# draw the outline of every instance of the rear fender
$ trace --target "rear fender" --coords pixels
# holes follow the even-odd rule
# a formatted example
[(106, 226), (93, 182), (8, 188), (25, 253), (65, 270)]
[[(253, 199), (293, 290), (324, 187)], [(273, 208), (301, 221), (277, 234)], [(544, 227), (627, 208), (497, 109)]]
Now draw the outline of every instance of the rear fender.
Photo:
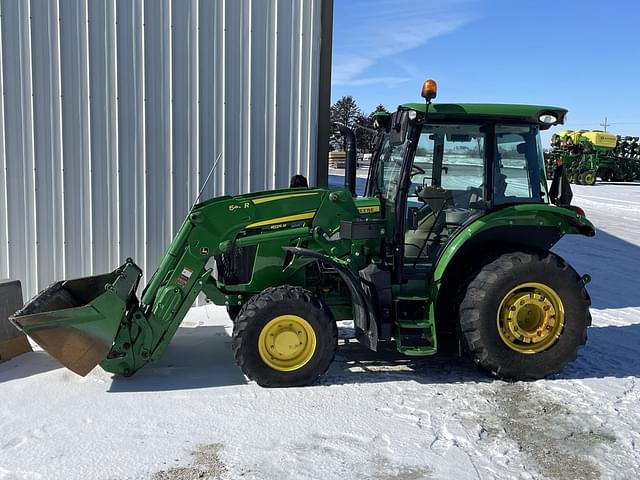
[(523, 204), (506, 207), (483, 216), (464, 227), (453, 237), (449, 240), (438, 259), (433, 273), (433, 298), (437, 298), (443, 278), (452, 273), (451, 269), (463, 268), (468, 271), (471, 266), (467, 260), (473, 255), (473, 261), (478, 262), (478, 256), (489, 256), (500, 249), (517, 248), (527, 248), (547, 251), (566, 234), (595, 235), (595, 229), (589, 220), (577, 214), (573, 209), (544, 204)]

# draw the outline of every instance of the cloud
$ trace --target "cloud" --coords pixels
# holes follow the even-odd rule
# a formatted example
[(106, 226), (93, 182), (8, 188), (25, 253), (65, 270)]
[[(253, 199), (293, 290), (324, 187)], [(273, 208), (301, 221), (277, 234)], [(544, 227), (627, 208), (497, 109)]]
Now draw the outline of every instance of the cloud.
[[(374, 1), (358, 0), (352, 1), (342, 0), (336, 6), (335, 15), (345, 16), (336, 20), (336, 24), (340, 23), (339, 27), (334, 29), (334, 48), (332, 84), (355, 86), (378, 84), (388, 84), (395, 85), (406, 81), (406, 77), (382, 75), (363, 75), (370, 69), (374, 68), (379, 61), (423, 45), (433, 38), (452, 32), (474, 18), (470, 0), (378, 0)], [(346, 9), (338, 7), (347, 5)]]

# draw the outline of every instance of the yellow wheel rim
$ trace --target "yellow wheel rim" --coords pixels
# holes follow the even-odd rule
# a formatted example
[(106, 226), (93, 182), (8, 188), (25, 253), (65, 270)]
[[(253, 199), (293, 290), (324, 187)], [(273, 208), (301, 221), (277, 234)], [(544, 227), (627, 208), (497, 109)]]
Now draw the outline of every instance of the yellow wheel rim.
[(311, 325), (304, 319), (295, 315), (282, 315), (272, 319), (265, 325), (260, 333), (258, 341), (258, 348), (261, 359), (270, 367), (275, 370), (287, 372), (299, 369), (306, 365), (312, 357), (316, 348), (316, 334)]
[(584, 178), (585, 183), (589, 184), (593, 183), (594, 178), (592, 173), (587, 173)]
[(560, 336), (564, 327), (565, 317), (564, 307), (560, 297), (555, 290), (541, 283), (522, 283), (507, 293), (500, 304), (497, 316), (497, 327), (501, 338), (508, 347), (520, 353), (531, 354), (542, 352), (554, 344)]

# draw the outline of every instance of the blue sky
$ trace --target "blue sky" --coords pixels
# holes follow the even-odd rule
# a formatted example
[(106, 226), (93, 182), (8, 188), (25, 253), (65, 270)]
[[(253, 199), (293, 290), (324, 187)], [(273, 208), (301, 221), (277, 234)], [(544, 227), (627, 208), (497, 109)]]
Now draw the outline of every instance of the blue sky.
[(439, 84), (438, 102), (491, 102), (543, 104), (562, 106), (570, 110), (564, 129), (597, 129), (607, 115), (611, 132), (628, 135), (640, 135), (640, 2), (628, 0), (603, 2), (547, 0), (529, 1), (485, 0), (334, 0), (332, 102), (344, 95), (353, 95), (362, 109), (369, 113), (379, 102), (391, 109), (404, 102), (420, 100), (419, 91), (423, 79), (434, 78)]

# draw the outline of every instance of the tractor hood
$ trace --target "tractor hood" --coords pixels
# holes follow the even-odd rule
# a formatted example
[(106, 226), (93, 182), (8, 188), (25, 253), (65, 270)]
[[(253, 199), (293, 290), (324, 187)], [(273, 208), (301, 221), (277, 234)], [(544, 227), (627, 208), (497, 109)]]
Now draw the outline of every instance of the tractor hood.
[[(220, 217), (220, 227), (224, 227), (223, 223), (228, 222), (230, 228), (235, 229), (240, 236), (250, 235), (265, 231), (272, 232), (286, 228), (294, 228), (300, 226), (313, 226), (329, 231), (339, 226), (341, 220), (350, 220), (357, 217), (379, 218), (381, 214), (380, 199), (373, 197), (354, 198), (346, 189), (311, 188), (292, 188), (228, 197), (215, 198), (196, 206), (191, 216), (196, 219), (200, 212), (205, 212), (213, 208), (220, 209), (222, 202), (225, 215)], [(223, 234), (224, 239), (235, 235)]]

